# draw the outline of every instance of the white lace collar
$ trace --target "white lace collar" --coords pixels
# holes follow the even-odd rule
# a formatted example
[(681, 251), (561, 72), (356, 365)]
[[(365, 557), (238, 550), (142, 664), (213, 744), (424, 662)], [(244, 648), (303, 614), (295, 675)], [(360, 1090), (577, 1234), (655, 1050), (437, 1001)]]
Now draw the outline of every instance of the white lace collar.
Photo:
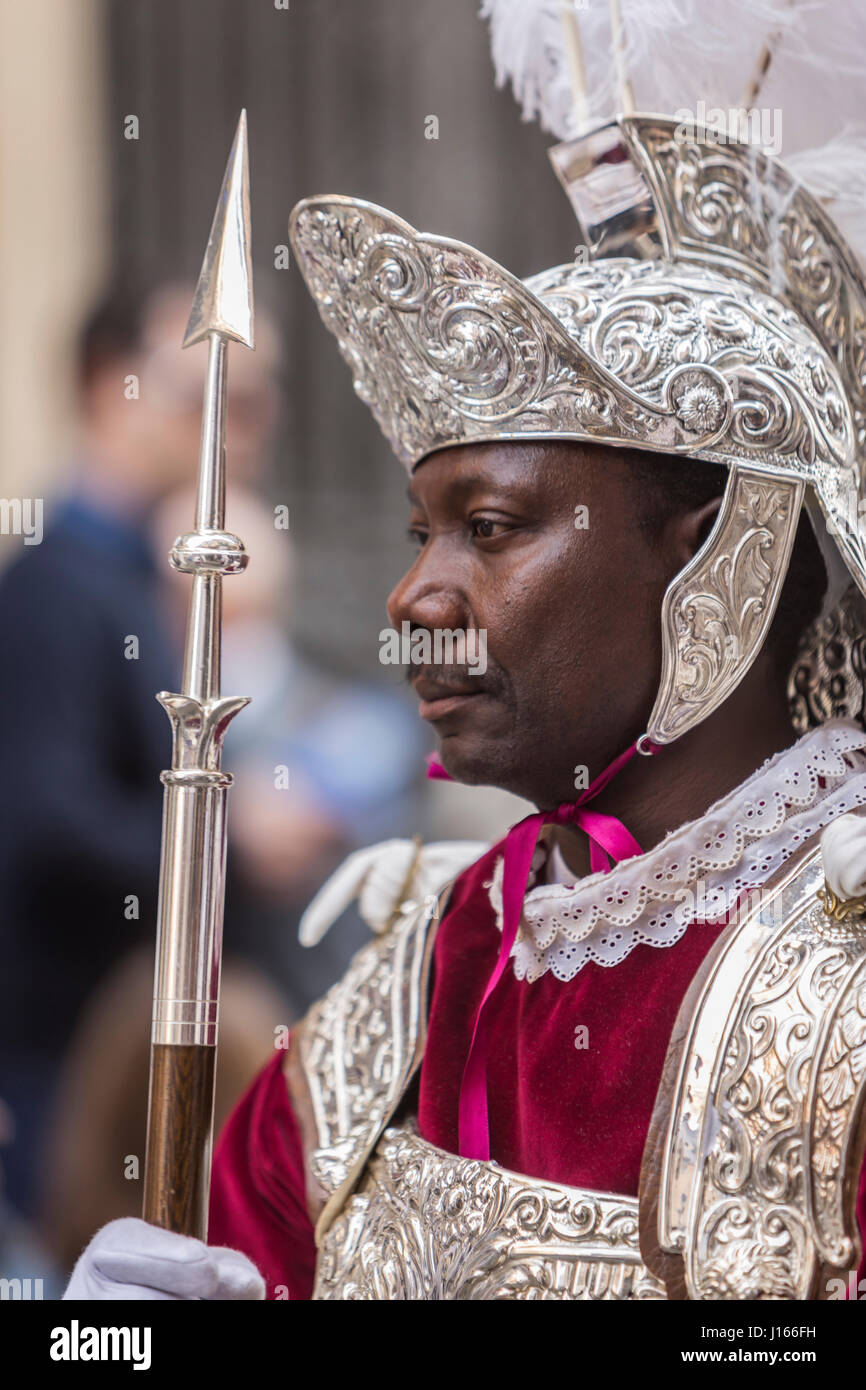
[[(770, 759), (739, 787), (714, 804), (704, 816), (672, 831), (654, 849), (616, 865), (609, 874), (590, 874), (574, 885), (543, 883), (529, 889), (512, 955), (515, 976), (531, 982), (550, 972), (563, 981), (572, 980), (588, 960), (609, 967), (619, 964), (637, 944), (668, 947), (679, 939), (692, 919), (720, 920), (744, 890), (758, 888), (807, 839), (838, 815), (866, 804), (866, 734), (855, 722), (838, 720), (808, 733), (790, 748)], [(500, 929), (502, 922), (502, 857), (487, 887)], [(539, 853), (534, 867), (540, 869), (547, 852)]]

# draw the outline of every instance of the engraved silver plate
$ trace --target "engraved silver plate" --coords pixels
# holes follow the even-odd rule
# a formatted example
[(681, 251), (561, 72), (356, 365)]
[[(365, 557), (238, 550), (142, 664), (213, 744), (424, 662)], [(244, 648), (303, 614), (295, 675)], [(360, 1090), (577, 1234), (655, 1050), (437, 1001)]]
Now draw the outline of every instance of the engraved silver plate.
[(672, 581), (663, 599), (662, 626), (665, 637), (660, 688), (647, 727), (648, 737), (657, 744), (669, 743), (700, 722), (720, 706), (746, 673), (760, 650), (775, 613), (797, 529), (803, 494), (803, 482), (770, 478), (743, 468), (732, 471), (715, 527), (690, 564)]
[(372, 411), (395, 452), (409, 470), (432, 451), (455, 443), (554, 436), (626, 445), (785, 472), (812, 479), (846, 471), (855, 486), (853, 428), (839, 375), (817, 338), (794, 312), (755, 287), (703, 266), (618, 260), (561, 266), (523, 282), (467, 244), (421, 233), (383, 208), (343, 196), (305, 199), (292, 213), (291, 237), (298, 260), (321, 314), (352, 370), (355, 389)]
[(311, 1176), (326, 1199), (316, 1227), (320, 1236), (357, 1178), (367, 1157), (400, 1101), (422, 1055), (426, 1031), (427, 973), (439, 908), (424, 906), (400, 919), (387, 933), (374, 939), (357, 953), (346, 973), (308, 1013), (296, 1031), (298, 1053), (311, 1104), (316, 1136), (309, 1162)]
[(511, 1173), (491, 1163), (459, 1158), (420, 1139), (412, 1122), (385, 1131), (358, 1190), (332, 1224), (320, 1246), (314, 1298), (325, 1300), (615, 1300), (664, 1299), (663, 1285), (646, 1271), (639, 1254), (637, 1199), (560, 1186)]
[(859, 591), (852, 585), (832, 611), (814, 623), (805, 634), (788, 684), (788, 695), (794, 728), (799, 736), (831, 719), (848, 718), (863, 723), (866, 718), (866, 603)]
[(817, 895), (824, 881), (817, 847), (791, 865), (732, 935), (704, 985), (687, 1033), (671, 1114), (659, 1200), (658, 1240), (663, 1249), (683, 1253), (688, 1294), (691, 1299), (805, 1299), (822, 1296), (816, 1285), (822, 1265), (844, 1270), (856, 1264), (860, 1254), (853, 1194), (845, 1185), (846, 1166), (866, 1088), (866, 938), (827, 930), (828, 919)]

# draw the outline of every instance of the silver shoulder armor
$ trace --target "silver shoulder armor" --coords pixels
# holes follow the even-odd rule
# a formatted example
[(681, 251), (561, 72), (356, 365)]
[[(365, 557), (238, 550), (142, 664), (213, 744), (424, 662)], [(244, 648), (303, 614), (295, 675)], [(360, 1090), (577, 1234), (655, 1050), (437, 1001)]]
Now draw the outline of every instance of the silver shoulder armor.
[(861, 1253), (854, 1208), (864, 1144), (863, 1101), (866, 1088), (866, 921), (826, 896), (820, 852), (813, 841), (763, 889), (758, 903), (721, 937), (686, 999), (675, 1029), (644, 1160), (641, 1187), (642, 1216), (648, 1217), (641, 1249), (649, 1268), (666, 1282), (669, 1296), (696, 1299), (826, 1299), (829, 1274), (855, 1266)]
[(314, 1195), (311, 1202), (319, 1240), (357, 1180), (370, 1153), (401, 1100), (422, 1058), (426, 1031), (427, 989), (433, 942), (443, 896), (450, 890), (450, 884), (433, 904), (427, 903), (399, 919), (386, 934), (376, 937), (357, 953), (346, 973), (308, 1013), (294, 1033), (294, 1083), (289, 1069), (293, 1102), (308, 1115), (306, 1140), (309, 1185)]

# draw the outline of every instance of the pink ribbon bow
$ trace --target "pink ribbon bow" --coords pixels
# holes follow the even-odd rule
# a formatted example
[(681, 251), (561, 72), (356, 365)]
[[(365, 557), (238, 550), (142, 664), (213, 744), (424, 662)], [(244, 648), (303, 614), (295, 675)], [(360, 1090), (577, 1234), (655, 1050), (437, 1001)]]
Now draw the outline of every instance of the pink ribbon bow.
[[(487, 1004), (504, 971), (516, 938), (533, 859), (541, 829), (546, 824), (574, 824), (589, 836), (591, 872), (608, 872), (614, 861), (642, 853), (638, 843), (622, 823), (613, 816), (584, 809), (587, 803), (601, 792), (638, 751), (636, 742), (603, 770), (575, 802), (563, 803), (556, 810), (531, 814), (510, 829), (504, 845), (502, 939), (496, 964), (489, 978), (475, 1017), (469, 1051), (462, 1078), (459, 1102), (458, 1144), (460, 1156), (488, 1161), (490, 1153), (486, 1055)], [(436, 759), (428, 760), (428, 778), (453, 780)], [(645, 739), (646, 751), (655, 754), (660, 748)]]

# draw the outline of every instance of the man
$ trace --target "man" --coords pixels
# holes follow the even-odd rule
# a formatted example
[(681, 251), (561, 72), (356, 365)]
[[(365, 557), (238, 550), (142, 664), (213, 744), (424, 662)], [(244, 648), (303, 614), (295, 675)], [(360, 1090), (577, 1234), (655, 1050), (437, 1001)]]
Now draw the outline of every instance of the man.
[[(417, 634), (486, 633), (486, 672), (422, 660), (413, 676), (423, 715), (437, 729), (444, 775), (517, 791), (540, 809), (459, 874), (440, 874), (434, 894), (420, 854), (397, 885), (384, 927), (263, 1072), (228, 1124), (215, 1159), (210, 1236), (217, 1250), (136, 1224), (102, 1231), (83, 1256), (67, 1296), (212, 1297), (261, 1297), (253, 1261), (273, 1298), (823, 1298), (858, 1259), (858, 1127), (866, 1078), (866, 936), (863, 929), (863, 825), (846, 814), (866, 801), (862, 665), (862, 603), (849, 584), (866, 593), (866, 541), (850, 501), (863, 491), (854, 431), (863, 395), (841, 304), (866, 307), (866, 291), (851, 254), (815, 202), (772, 160), (734, 143), (723, 154), (727, 218), (707, 215), (720, 180), (718, 147), (698, 133), (683, 143), (670, 120), (626, 115), (553, 153), (589, 243), (611, 252), (519, 282), (475, 249), (418, 232), (386, 211), (350, 198), (310, 198), (293, 212), (291, 234), (298, 262), (366, 400), (408, 471), (417, 561), (388, 601), (391, 624)], [(779, 235), (810, 249), (777, 286)], [(785, 675), (811, 623), (791, 695), (800, 738), (793, 742)], [(816, 295), (812, 255), (834, 268), (833, 286)]]

